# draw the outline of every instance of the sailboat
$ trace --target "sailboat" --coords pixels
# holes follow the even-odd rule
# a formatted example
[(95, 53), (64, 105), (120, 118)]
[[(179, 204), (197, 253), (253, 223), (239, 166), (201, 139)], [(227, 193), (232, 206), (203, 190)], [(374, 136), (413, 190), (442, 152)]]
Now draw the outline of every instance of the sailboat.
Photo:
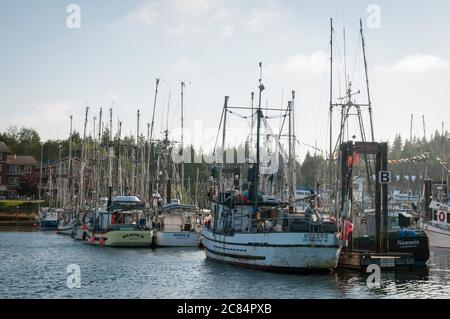
[[(211, 215), (205, 219), (201, 231), (203, 237), (202, 241), (207, 259), (238, 266), (266, 271), (295, 273), (300, 272), (327, 272), (337, 267), (342, 243), (338, 236), (336, 222), (323, 218), (317, 209), (310, 208), (303, 214), (293, 214), (293, 205), (280, 202), (276, 196), (258, 191), (262, 175), (260, 171), (261, 162), (259, 153), (260, 141), (260, 130), (261, 122), (264, 117), (261, 107), (261, 94), (264, 89), (261, 70), (261, 76), (259, 82), (259, 104), (256, 114), (257, 127), (256, 132), (256, 163), (252, 169), (249, 180), (250, 187), (244, 192), (243, 187), (227, 187), (223, 175), (224, 169), (222, 164), (213, 168), (211, 190), (209, 194), (209, 200), (211, 204)], [(228, 106), (228, 97), (226, 96), (223, 114), (223, 135), (222, 148), (225, 149), (226, 114), (233, 108)], [(289, 153), (289, 164), (294, 160)], [(295, 196), (291, 181), (291, 194)]]

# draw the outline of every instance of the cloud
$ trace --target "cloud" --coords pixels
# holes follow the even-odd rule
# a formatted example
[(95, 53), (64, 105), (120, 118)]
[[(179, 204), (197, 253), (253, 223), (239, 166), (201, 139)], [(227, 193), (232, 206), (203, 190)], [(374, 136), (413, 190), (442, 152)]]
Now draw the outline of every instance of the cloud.
[(69, 126), (70, 121), (68, 117), (72, 114), (72, 110), (76, 108), (74, 103), (68, 102), (53, 102), (49, 103), (46, 103), (35, 105), (29, 108), (24, 114), (15, 116), (10, 118), (10, 125), (21, 127), (28, 127), (36, 129), (44, 140), (51, 138), (59, 138), (65, 134), (69, 135)]
[(382, 66), (377, 69), (379, 71), (387, 71), (393, 73), (422, 73), (432, 71), (436, 71), (444, 69), (447, 69), (450, 65), (449, 61), (439, 57), (433, 55), (421, 54), (416, 54), (407, 56), (402, 59), (393, 65), (389, 66)]
[(329, 56), (322, 51), (317, 51), (310, 54), (304, 55), (296, 55), (289, 57), (284, 66), (286, 72), (291, 73), (308, 73), (321, 74), (328, 66), (328, 62)]
[(132, 22), (138, 24), (147, 28), (153, 26), (159, 17), (160, 16), (159, 9), (155, 3), (146, 3), (130, 12), (125, 18), (125, 22), (126, 21)]
[(190, 75), (190, 74), (198, 72), (200, 68), (200, 64), (192, 61), (186, 58), (182, 57), (171, 64), (171, 69), (174, 74), (177, 74), (183, 76)]
[(171, 7), (175, 13), (186, 16), (194, 18), (199, 18), (209, 13), (212, 8), (216, 5), (216, 1), (210, 0), (171, 0)]
[(247, 29), (251, 32), (260, 32), (264, 31), (268, 28), (273, 26), (276, 22), (280, 21), (283, 15), (282, 11), (277, 7), (269, 6), (265, 8), (256, 8), (251, 11), (249, 18), (246, 24)]
[(231, 25), (227, 25), (223, 27), (220, 32), (220, 35), (225, 38), (228, 38), (232, 36), (234, 29), (235, 28)]

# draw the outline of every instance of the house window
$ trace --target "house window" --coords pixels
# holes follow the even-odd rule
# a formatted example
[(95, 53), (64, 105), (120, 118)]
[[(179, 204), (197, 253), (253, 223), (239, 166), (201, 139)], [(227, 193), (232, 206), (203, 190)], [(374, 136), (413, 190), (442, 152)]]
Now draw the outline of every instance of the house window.
[(2, 172), (3, 166), (4, 165), (0, 164), (0, 174)]
[(27, 173), (31, 173), (32, 171), (32, 167), (30, 166), (25, 166), (24, 168), (24, 172)]
[(9, 177), (8, 180), (8, 184), (11, 186), (15, 186), (19, 185), (19, 178), (17, 177)]
[(9, 165), (9, 173), (16, 173), (20, 172), (20, 171), (19, 167), (15, 165), (11, 165), (10, 167)]
[(3, 153), (0, 152), (0, 161), (3, 160)]

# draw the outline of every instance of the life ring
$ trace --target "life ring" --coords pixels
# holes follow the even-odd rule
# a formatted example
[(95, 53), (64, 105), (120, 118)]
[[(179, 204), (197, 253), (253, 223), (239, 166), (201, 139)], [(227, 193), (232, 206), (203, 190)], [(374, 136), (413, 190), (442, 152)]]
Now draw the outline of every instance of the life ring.
[(445, 220), (445, 213), (441, 211), (440, 213), (439, 211), (439, 220), (440, 222), (444, 222)]

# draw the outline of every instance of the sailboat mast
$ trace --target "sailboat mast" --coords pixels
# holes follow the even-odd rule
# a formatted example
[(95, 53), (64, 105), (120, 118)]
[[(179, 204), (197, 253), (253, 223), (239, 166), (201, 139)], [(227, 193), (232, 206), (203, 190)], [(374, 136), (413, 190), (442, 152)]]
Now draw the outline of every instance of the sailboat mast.
[(253, 186), (254, 192), (253, 196), (255, 212), (258, 208), (258, 191), (259, 177), (260, 155), (260, 137), (261, 115), (262, 115), (261, 106), (262, 92), (265, 88), (262, 82), (262, 61), (259, 64), (260, 71), (259, 86), (259, 97), (257, 114), (257, 118), (256, 151), (256, 165), (254, 169), (254, 184)]
[(329, 135), (330, 133), (329, 140), (329, 175), (330, 207), (331, 209), (331, 196), (333, 193), (333, 171), (332, 167), (334, 155), (333, 154), (333, 19), (330, 19), (330, 99), (329, 104), (330, 102), (329, 109)]
[(80, 188), (79, 192), (80, 202), (80, 209), (84, 209), (84, 173), (85, 163), (86, 133), (88, 121), (89, 107), (86, 107), (85, 116), (84, 128), (83, 133), (83, 137), (82, 152), (81, 156), (82, 160), (81, 166), (80, 177)]
[(152, 181), (151, 186), (152, 187), (149, 186), (150, 182), (150, 166), (152, 149), (152, 145), (154, 126), (154, 121), (157, 102), (158, 90), (160, 80), (158, 77), (156, 80), (156, 86), (154, 100), (152, 118), (150, 131), (149, 144), (148, 156), (147, 167), (147, 184), (149, 188), (149, 200), (151, 200), (153, 195), (153, 187), (154, 183)]
[[(184, 92), (185, 82), (182, 81), (181, 84), (181, 155), (182, 159), (181, 164), (181, 196), (184, 197), (184, 147)], [(181, 198), (182, 202), (184, 198)]]
[(72, 172), (72, 153), (73, 133), (73, 117), (74, 116), (70, 115), (70, 128), (69, 145), (69, 149), (68, 168), (68, 172), (69, 192), (69, 196), (70, 198), (69, 205), (71, 205), (73, 197), (73, 195), (72, 190), (73, 186), (71, 182)]

